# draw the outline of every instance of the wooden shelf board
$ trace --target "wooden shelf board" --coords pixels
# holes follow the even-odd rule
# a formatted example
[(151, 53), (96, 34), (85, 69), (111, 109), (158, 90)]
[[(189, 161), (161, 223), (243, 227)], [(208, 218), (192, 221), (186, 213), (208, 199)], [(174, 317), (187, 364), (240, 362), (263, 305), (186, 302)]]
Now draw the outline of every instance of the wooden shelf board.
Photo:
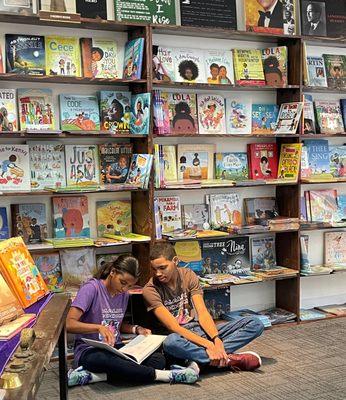
[(346, 132), (339, 132), (341, 133), (333, 134), (301, 134), (300, 137), (301, 139), (308, 138), (318, 139), (321, 138), (327, 138), (342, 137), (346, 137)]
[(311, 231), (326, 230), (344, 229), (346, 229), (346, 225), (344, 226), (328, 226), (330, 225), (322, 226), (316, 226), (312, 225), (312, 226), (301, 227), (300, 230), (300, 231), (305, 232)]
[(346, 179), (340, 180), (336, 179), (332, 179), (328, 180), (327, 179), (323, 180), (319, 180), (321, 181), (316, 180), (310, 181), (305, 180), (301, 180), (300, 183), (302, 185), (319, 184), (327, 184), (336, 183), (340, 184), (342, 183), (346, 183)]
[(323, 93), (338, 93), (342, 94), (346, 93), (346, 88), (337, 88), (323, 87), (319, 87), (303, 86), (302, 89), (304, 92)]
[(288, 137), (292, 138), (299, 138), (299, 135), (295, 134), (230, 134), (224, 133), (226, 134), (176, 134), (162, 135), (154, 134), (153, 137), (156, 138), (170, 138), (172, 137), (177, 138), (181, 137), (198, 138), (198, 139), (206, 137), (235, 138), (241, 138), (245, 139), (254, 138), (264, 138), (268, 139), (277, 138), (284, 138)]
[(197, 83), (175, 82), (166, 83), (159, 81), (153, 81), (153, 88), (157, 87), (162, 89), (166, 88), (195, 89), (221, 90), (224, 91), (262, 91), (285, 90), (300, 89), (300, 85), (289, 85), (285, 87), (280, 87), (264, 85), (262, 86), (258, 85), (250, 86), (246, 86), (219, 84)]
[(0, 192), (0, 196), (12, 197), (17, 196), (43, 196), (41, 195), (49, 196), (62, 196), (83, 195), (93, 193), (98, 193), (133, 192), (146, 191), (149, 189), (138, 189), (122, 188), (118, 190), (92, 190), (92, 189), (85, 191), (54, 192), (50, 191), (16, 191), (11, 192), (11, 191)]
[(76, 131), (72, 133), (68, 132), (54, 131), (44, 131), (40, 134), (38, 130), (37, 133), (32, 133), (24, 131), (15, 131), (13, 132), (0, 132), (0, 139), (23, 138), (38, 139), (36, 138), (44, 139), (48, 139), (55, 138), (53, 139), (66, 138), (74, 138), (72, 137), (81, 138), (95, 138), (118, 139), (138, 139), (147, 138), (149, 135), (135, 134), (113, 134), (106, 131)]
[(295, 182), (285, 182), (277, 183), (279, 182), (276, 182), (272, 183), (260, 183), (256, 184), (234, 185), (235, 186), (227, 185), (218, 185), (192, 187), (185, 186), (187, 187), (180, 186), (182, 187), (177, 187), (155, 188), (155, 191), (170, 191), (177, 190), (175, 191), (186, 190), (194, 190), (215, 189), (222, 189), (226, 188), (231, 189), (236, 189), (249, 187), (268, 186), (266, 187), (277, 186), (295, 186), (298, 184)]
[(322, 46), (341, 47), (346, 47), (346, 38), (345, 36), (341, 37), (334, 37), (314, 36), (301, 36), (302, 41), (306, 42), (308, 45), (319, 46), (324, 45)]

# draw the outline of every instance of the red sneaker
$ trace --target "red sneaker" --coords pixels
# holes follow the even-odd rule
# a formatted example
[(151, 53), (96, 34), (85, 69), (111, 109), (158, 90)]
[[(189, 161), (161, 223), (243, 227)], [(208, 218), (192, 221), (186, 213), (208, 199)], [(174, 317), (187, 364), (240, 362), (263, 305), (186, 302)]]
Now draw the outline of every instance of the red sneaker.
[(228, 355), (229, 361), (229, 362), (228, 366), (235, 371), (252, 371), (258, 368), (262, 365), (262, 362), (260, 356), (254, 352), (249, 351), (247, 352), (230, 354)]

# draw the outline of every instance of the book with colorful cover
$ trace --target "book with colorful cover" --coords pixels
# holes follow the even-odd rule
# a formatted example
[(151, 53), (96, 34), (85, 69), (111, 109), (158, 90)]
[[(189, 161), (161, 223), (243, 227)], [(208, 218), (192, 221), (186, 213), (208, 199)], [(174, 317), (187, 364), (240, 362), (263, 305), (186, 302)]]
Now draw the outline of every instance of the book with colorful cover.
[(10, 236), (9, 227), (8, 222), (7, 211), (6, 207), (0, 207), (0, 240), (8, 239)]
[(278, 172), (278, 179), (285, 179), (297, 181), (298, 179), (301, 161), (302, 143), (287, 143), (281, 145), (280, 157), (279, 161)]
[(225, 106), (224, 97), (219, 95), (213, 94), (197, 94), (198, 113), (199, 129), (199, 134), (226, 134)]
[(264, 224), (264, 221), (275, 218), (279, 215), (278, 209), (275, 197), (259, 197), (255, 198), (244, 198), (245, 214), (245, 221), (247, 225), (258, 224)]
[[(17, 131), (19, 126), (18, 121), (17, 112), (16, 89), (0, 89), (0, 132), (6, 132)], [(1, 65), (1, 58), (0, 63)]]
[(288, 52), (286, 46), (281, 46), (277, 47), (267, 48), (262, 50), (262, 54), (263, 66), (266, 84), (270, 86), (281, 87), (287, 86), (287, 62)]
[(190, 229), (203, 230), (209, 227), (209, 216), (208, 205), (204, 204), (186, 204), (182, 206), (182, 220), (184, 229)]
[(180, 196), (157, 196), (160, 217), (162, 229), (162, 235), (173, 231), (177, 229), (181, 229), (182, 227), (181, 207), (180, 202)]
[(81, 60), (79, 39), (76, 37), (46, 36), (45, 39), (46, 68), (46, 75), (72, 76), (81, 77)]
[(329, 144), (328, 140), (322, 139), (308, 139), (304, 141), (304, 146), (307, 150), (308, 162), (310, 173), (310, 175), (317, 175), (330, 174)]
[(153, 161), (153, 157), (152, 154), (133, 154), (131, 159), (129, 171), (126, 181), (127, 184), (133, 185), (137, 187), (145, 190), (148, 186), (151, 169)]
[(291, 103), (283, 103), (281, 104), (278, 116), (277, 121), (276, 127), (274, 131), (275, 134), (296, 134), (298, 126), (303, 108), (303, 102), (293, 102)]
[(219, 288), (221, 289), (203, 290), (203, 294), (205, 305), (210, 315), (212, 316), (213, 320), (219, 320), (223, 319), (224, 314), (230, 312), (230, 305), (231, 301), (230, 294), (230, 288)]
[(81, 17), (86, 18), (100, 18), (104, 20), (107, 20), (107, 0), (76, 0), (76, 7), (77, 13), (81, 14)]
[(123, 92), (105, 91), (101, 91), (100, 94), (101, 130), (111, 131), (117, 134), (126, 134), (130, 133), (131, 105), (131, 92)]
[(265, 75), (264, 77), (262, 58), (261, 50), (253, 49), (233, 49), (233, 59), (235, 75), (235, 81), (237, 85), (251, 86), (255, 85), (260, 86), (265, 86)]
[(30, 176), (29, 153), (29, 145), (0, 145), (0, 191), (30, 191)]
[(268, 235), (261, 237), (255, 238), (251, 238), (251, 245), (252, 265), (251, 269), (254, 271), (261, 270), (269, 270), (276, 266), (275, 235)]
[(60, 108), (60, 126), (63, 131), (95, 131), (100, 130), (100, 121), (99, 106), (97, 97), (92, 95), (81, 95), (59, 94)]
[(309, 164), (307, 148), (305, 145), (303, 145), (301, 153), (301, 158), (300, 173), (300, 177), (303, 178), (310, 178), (312, 172), (309, 166)]
[(63, 292), (63, 284), (61, 266), (60, 260), (60, 256), (58, 251), (54, 252), (44, 253), (33, 253), (33, 259), (41, 274), (49, 290), (53, 292)]
[(345, 145), (341, 146), (335, 145), (329, 145), (330, 163), (330, 171), (333, 177), (337, 177), (337, 178), (346, 176), (346, 147)]
[(326, 54), (322, 54), (325, 64), (327, 80), (328, 87), (333, 88), (337, 88), (341, 89), (346, 87), (346, 56), (344, 55)]
[(307, 77), (308, 79), (307, 84), (308, 86), (317, 87), (327, 87), (327, 83), (325, 66), (324, 59), (323, 57), (311, 56), (307, 56), (306, 60), (307, 66), (307, 72), (308, 76)]
[(252, 134), (273, 134), (276, 127), (276, 125), (278, 114), (278, 106), (275, 104), (252, 104)]
[(175, 181), (177, 181), (177, 167), (176, 146), (174, 145), (162, 145), (163, 167), (163, 176), (164, 182)]
[(234, 95), (230, 98), (226, 98), (226, 129), (228, 134), (251, 134), (252, 124), (252, 105), (251, 100), (245, 100), (240, 96), (234, 96)]
[(167, 47), (163, 46), (153, 45), (153, 81), (157, 81), (172, 82), (175, 80), (174, 75), (173, 50), (171, 47)]
[(224, 84), (233, 85), (234, 83), (233, 60), (231, 51), (214, 49), (209, 50), (205, 50), (204, 52), (205, 72), (207, 76), (207, 83), (212, 84)]
[(118, 55), (117, 42), (113, 40), (108, 39), (104, 39), (92, 38), (91, 61), (92, 76), (95, 78), (114, 79), (119, 78), (118, 69)]
[(334, 189), (325, 189), (323, 190), (310, 190), (309, 193), (310, 207), (311, 221), (316, 222), (325, 222), (329, 223), (335, 221), (338, 210), (337, 201), (337, 191)]
[(242, 226), (242, 213), (240, 199), (238, 194), (234, 193), (229, 193), (227, 194), (211, 194), (206, 196), (206, 202), (209, 206), (209, 218), (210, 224), (213, 229), (217, 229), (223, 226)]
[(311, 95), (305, 94), (303, 96), (303, 134), (315, 134), (316, 132), (316, 127), (314, 110), (313, 99)]
[(132, 232), (132, 225), (131, 202), (128, 200), (117, 200), (111, 201), (97, 201), (96, 204), (97, 232), (98, 237), (103, 237), (106, 233), (110, 234), (119, 235), (126, 234)]
[(321, 100), (315, 100), (315, 105), (316, 117), (319, 133), (323, 134), (327, 134), (344, 133), (344, 128), (340, 106), (340, 102), (336, 100), (331, 100), (327, 101)]
[(85, 196), (73, 196), (63, 197), (53, 197), (52, 200), (53, 209), (54, 227), (53, 231), (54, 233), (54, 238), (67, 238), (90, 237), (90, 229), (88, 207), (88, 198)]
[(140, 93), (131, 97), (131, 104), (130, 127), (130, 134), (138, 134), (147, 135), (149, 134), (150, 122), (151, 97), (151, 93)]
[(346, 231), (334, 231), (332, 232), (324, 232), (324, 263), (328, 265), (337, 264), (346, 264)]
[(75, 14), (76, 12), (76, 0), (50, 1), (52, 0), (40, 0), (39, 3), (39, 10), (42, 11), (55, 11), (60, 13), (64, 13)]
[(1, 0), (0, 3), (0, 11), (1, 13), (21, 15), (33, 15), (35, 11), (35, 8), (33, 0)]
[(214, 163), (214, 155), (215, 145), (201, 144), (178, 144), (177, 149), (177, 156), (178, 180), (181, 181), (191, 179), (198, 180), (209, 179), (213, 179)]
[(199, 276), (203, 274), (203, 270), (202, 257), (200, 245), (196, 239), (192, 241), (179, 241), (174, 244), (174, 248), (179, 259), (178, 267), (185, 268), (189, 268), (195, 272)]
[[(259, 2), (256, 0), (244, 0), (245, 15), (245, 19), (246, 31), (253, 32), (262, 32), (274, 34), (284, 34), (284, 24), (283, 5), (281, 1), (273, 2)], [(267, 14), (268, 12), (271, 18), (267, 18)]]
[(198, 127), (197, 104), (196, 94), (179, 92), (172, 93), (168, 93), (168, 108), (167, 112), (169, 121), (169, 133), (174, 135), (185, 134), (193, 134), (198, 133)]
[(278, 163), (278, 151), (276, 143), (252, 143), (248, 145), (248, 151), (249, 173), (249, 178), (254, 180), (261, 179), (277, 179)]
[(14, 73), (22, 75), (45, 75), (45, 38), (42, 36), (16, 34), (6, 34), (5, 37), (6, 65), (6, 73)]
[(100, 181), (99, 156), (97, 145), (65, 145), (65, 156), (66, 174), (67, 186), (83, 186), (98, 185)]
[(109, 143), (107, 144), (100, 144), (99, 147), (100, 169), (100, 182), (106, 185), (124, 183), (126, 180), (130, 165), (130, 162), (132, 154), (132, 144), (123, 144)]
[(123, 79), (136, 80), (141, 79), (143, 58), (144, 50), (144, 38), (137, 38), (127, 42), (125, 46), (124, 58), (123, 73)]
[(239, 152), (237, 153), (215, 153), (215, 178), (217, 179), (236, 180), (234, 181), (248, 179), (248, 171), (247, 154)]
[(173, 50), (175, 77), (175, 82), (196, 83), (207, 83), (204, 60), (203, 50), (190, 48), (174, 48)]

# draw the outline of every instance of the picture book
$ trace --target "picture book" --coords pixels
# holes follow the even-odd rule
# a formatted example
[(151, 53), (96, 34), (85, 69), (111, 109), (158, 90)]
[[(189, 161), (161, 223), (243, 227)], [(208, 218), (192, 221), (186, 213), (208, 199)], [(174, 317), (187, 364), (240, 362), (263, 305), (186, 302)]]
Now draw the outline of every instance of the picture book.
[(234, 83), (233, 63), (232, 52), (225, 50), (205, 50), (204, 53), (205, 71), (207, 78), (207, 83), (212, 84), (224, 84), (233, 85)]
[(215, 145), (201, 144), (178, 144), (177, 149), (177, 156), (178, 180), (183, 181), (183, 180), (194, 179), (200, 180), (213, 178), (214, 162), (214, 155)]
[(154, 217), (155, 235), (155, 239), (159, 240), (162, 239), (162, 229), (160, 216), (160, 212), (157, 198), (154, 198)]
[(5, 34), (5, 41), (6, 63), (6, 72), (10, 73), (34, 75), (45, 75), (45, 38), (42, 36), (15, 34)]
[(174, 145), (162, 145), (163, 167), (163, 178), (165, 182), (173, 181), (177, 181), (177, 167), (176, 146)]
[(100, 98), (101, 127), (102, 130), (110, 131), (119, 134), (130, 134), (131, 104), (131, 92), (122, 92), (104, 91), (99, 92)]
[(2, 48), (0, 45), (0, 74), (3, 74), (5, 71), (3, 58), (2, 53)]
[(274, 104), (252, 104), (252, 134), (272, 134), (276, 128), (276, 124), (278, 115), (278, 106)]
[(234, 181), (248, 179), (248, 171), (247, 154), (238, 152), (239, 153), (215, 153), (215, 178), (217, 179), (236, 180)]
[(170, 126), (168, 134), (178, 135), (181, 134), (198, 134), (197, 102), (196, 94), (190, 93), (177, 92), (168, 93), (168, 110), (169, 126)]
[(226, 98), (226, 128), (228, 134), (251, 134), (252, 124), (252, 105), (251, 100), (247, 100), (243, 99), (243, 96), (234, 96), (234, 95), (230, 98)]
[(53, 292), (63, 292), (63, 284), (61, 266), (60, 260), (60, 256), (58, 251), (54, 252), (44, 253), (33, 253), (33, 259), (36, 265), (40, 272), (42, 277), (46, 284), (49, 290)]
[(127, 79), (132, 80), (141, 79), (144, 48), (144, 38), (136, 38), (126, 43), (125, 47), (124, 60), (123, 75), (123, 79)]
[(309, 259), (308, 247), (309, 243), (309, 235), (300, 235), (300, 272), (302, 275), (306, 274), (311, 273), (311, 267)]
[(184, 229), (190, 229), (203, 230), (210, 227), (209, 224), (209, 219), (208, 206), (205, 204), (186, 204), (182, 206), (182, 220)]
[(0, 3), (0, 12), (3, 13), (15, 14), (24, 15), (33, 15), (35, 10), (34, 4), (33, 0), (1, 0)]
[(45, 39), (46, 68), (46, 75), (74, 76), (79, 77), (81, 76), (81, 60), (79, 39), (76, 37), (46, 36)]
[(100, 18), (106, 20), (107, 20), (107, 0), (76, 0), (76, 7), (77, 13), (81, 14), (81, 17), (86, 18)]
[(327, 83), (325, 66), (323, 57), (311, 56), (307, 56), (307, 61), (306, 59), (307, 65), (308, 80), (307, 84), (308, 86), (317, 87), (327, 87)]
[(322, 100), (316, 100), (315, 105), (316, 119), (319, 132), (323, 134), (329, 134), (342, 133), (344, 132), (344, 128), (339, 101), (335, 100), (324, 101)]
[(303, 0), (300, 2), (301, 26), (301, 31), (302, 35), (308, 35), (325, 36), (327, 35), (326, 28), (326, 0), (316, 0), (312, 2), (309, 0)]
[(150, 119), (151, 97), (151, 93), (140, 93), (131, 97), (131, 105), (130, 128), (130, 133), (133, 134), (149, 135)]
[(309, 178), (311, 175), (311, 170), (309, 167), (309, 163), (307, 149), (305, 145), (303, 145), (301, 153), (301, 158), (300, 173), (300, 177), (303, 178)]
[(53, 97), (51, 89), (18, 89), (18, 102), (20, 125), (21, 130), (55, 130), (55, 122), (56, 116), (53, 104)]
[(272, 325), (287, 323), (287, 322), (294, 321), (297, 317), (295, 313), (285, 310), (281, 308), (274, 307), (266, 310), (260, 311), (259, 313), (268, 317)]
[(47, 187), (52, 188), (58, 188), (66, 186), (65, 158), (64, 145), (58, 142), (48, 141), (47, 142), (29, 141), (30, 168), (31, 176), (31, 190), (43, 190)]
[(329, 148), (328, 140), (320, 139), (311, 139), (307, 140), (304, 140), (304, 147), (306, 147), (307, 152), (309, 168), (311, 175), (330, 174)]
[(46, 208), (45, 204), (39, 203), (29, 204), (11, 204), (12, 236), (21, 236), (26, 244), (39, 243), (43, 241), (47, 236), (47, 223)]
[(283, 12), (283, 5), (281, 1), (273, 2), (259, 2), (256, 0), (244, 0), (245, 13), (245, 17), (246, 31), (255, 32), (263, 32), (275, 34), (283, 34), (284, 19)]
[(0, 191), (30, 191), (30, 177), (29, 154), (29, 145), (0, 145)]
[(77, 13), (76, 12), (76, 0), (58, 0), (60, 1), (52, 0), (40, 0), (39, 3), (39, 10), (42, 11), (50, 11), (63, 12), (73, 14)]
[(108, 39), (104, 39), (92, 38), (91, 61), (91, 66), (93, 77), (96, 78), (114, 79), (119, 78), (118, 67), (118, 55), (117, 42), (113, 40)]
[(346, 218), (346, 195), (342, 194), (339, 194), (338, 197), (337, 201), (338, 203), (338, 212), (336, 220), (338, 221), (345, 220)]
[(330, 171), (333, 177), (342, 177), (346, 176), (346, 172), (345, 168), (346, 164), (346, 147), (345, 145), (341, 146), (335, 145), (329, 145), (330, 165)]
[(325, 64), (327, 80), (328, 87), (333, 88), (346, 88), (346, 56), (344, 55), (327, 54), (323, 54)]
[(65, 155), (66, 177), (68, 186), (74, 185), (79, 186), (94, 185), (98, 185), (100, 181), (99, 158), (98, 149), (98, 145), (69, 145), (65, 145)]
[(148, 185), (153, 159), (152, 154), (133, 154), (131, 159), (129, 172), (126, 181), (127, 184), (133, 185), (139, 188), (146, 189)]
[(297, 28), (296, 20), (297, 22), (296, 4), (295, 0), (286, 0), (284, 1), (283, 2), (283, 24), (284, 34), (287, 35), (293, 35), (297, 34), (298, 26)]
[(222, 289), (203, 290), (203, 294), (205, 305), (210, 315), (212, 316), (213, 320), (219, 320), (223, 319), (224, 314), (230, 311), (230, 305), (231, 301), (230, 294), (230, 288), (220, 288)]
[(334, 231), (332, 232), (324, 232), (324, 263), (328, 265), (331, 264), (346, 264), (346, 231)]
[(275, 197), (258, 197), (256, 198), (244, 198), (245, 214), (245, 221), (247, 225), (259, 224), (263, 224), (267, 220), (272, 219), (279, 216), (278, 208)]
[(274, 131), (275, 134), (296, 134), (297, 130), (303, 108), (303, 102), (295, 102), (291, 103), (282, 103), (279, 110), (276, 127)]
[(335, 220), (337, 213), (338, 209), (337, 204), (337, 190), (333, 189), (326, 189), (322, 190), (309, 190), (310, 209), (311, 221), (316, 222), (325, 222), (329, 223)]
[(129, 200), (115, 200), (113, 201), (97, 201), (96, 204), (97, 231), (97, 235), (102, 238), (104, 234), (122, 235), (132, 232), (132, 226), (131, 203)]
[(174, 1), (158, 0), (154, 2), (150, 0), (115, 0), (114, 4), (116, 21), (131, 21), (136, 23), (159, 24), (165, 25), (170, 24), (176, 25), (176, 6)]
[(26, 308), (34, 303), (42, 297), (48, 294), (48, 289), (38, 269), (35, 265), (30, 254), (21, 237), (16, 237), (0, 242), (0, 271), (11, 290), (16, 296), (23, 308)]
[(261, 237), (256, 237), (251, 238), (252, 271), (263, 270), (268, 270), (274, 268), (276, 265), (275, 237), (274, 235), (273, 235), (269, 235)]
[(66, 197), (53, 197), (52, 199), (54, 223), (54, 238), (90, 237), (90, 231), (88, 207), (88, 198), (85, 196), (70, 196)]
[(316, 132), (315, 116), (314, 111), (313, 99), (311, 95), (304, 94), (303, 97), (303, 134), (315, 134)]
[(17, 115), (16, 89), (0, 89), (0, 133), (5, 132), (18, 131), (19, 127)]
[(93, 77), (92, 64), (92, 39), (90, 38), (80, 38), (80, 42), (81, 62), (82, 63), (81, 68), (82, 76), (85, 77), (91, 78)]
[(157, 81), (172, 82), (175, 80), (174, 74), (174, 70), (173, 53), (172, 48), (163, 46), (154, 45), (152, 46), (153, 56), (153, 81)]
[(248, 145), (248, 151), (249, 173), (249, 178), (254, 180), (261, 179), (277, 179), (278, 161), (278, 151), (276, 143), (252, 143)]
[(193, 240), (191, 241), (179, 241), (174, 244), (174, 248), (179, 259), (178, 267), (185, 268), (189, 268), (193, 271), (199, 276), (203, 274), (202, 267), (202, 257), (201, 250), (198, 240)]
[(196, 83), (207, 83), (205, 68), (204, 62), (203, 51), (199, 49), (187, 48), (173, 48), (174, 65), (175, 73), (175, 82)]
[(218, 95), (214, 94), (198, 94), (197, 97), (198, 110), (199, 132), (201, 134), (226, 134), (225, 106), (224, 100), (223, 96)]
[(180, 202), (180, 196), (157, 196), (160, 217), (162, 229), (162, 234), (168, 233), (173, 231), (177, 229), (181, 229), (182, 227), (181, 209)]
[(237, 85), (251, 86), (254, 85), (261, 86), (265, 85), (265, 75), (264, 77), (262, 58), (261, 50), (253, 49), (233, 49), (233, 59), (235, 75), (235, 81)]
[(60, 126), (63, 131), (95, 131), (100, 130), (100, 118), (98, 100), (96, 96), (90, 95), (81, 95), (59, 94), (60, 108)]
[(170, 120), (168, 99), (169, 93), (159, 90), (153, 90), (153, 133), (156, 135), (168, 135), (170, 132)]
[(287, 86), (287, 62), (288, 52), (286, 46), (278, 46), (280, 47), (275, 47), (263, 49), (262, 51), (263, 71), (264, 69), (265, 80), (267, 85), (277, 87), (283, 87)]
[(210, 224), (213, 229), (217, 229), (223, 226), (241, 226), (242, 222), (242, 216), (240, 199), (238, 194), (234, 193), (230, 193), (226, 194), (211, 194), (206, 197), (206, 203), (209, 204), (209, 217)]
[(111, 184), (117, 184), (125, 182), (128, 174), (132, 152), (132, 144), (123, 144), (109, 143), (107, 144), (100, 144), (99, 147), (100, 169), (100, 182), (106, 185)]
[(278, 179), (285, 179), (297, 181), (298, 179), (301, 159), (302, 143), (287, 143), (281, 145), (280, 157), (279, 161), (278, 174)]
[(0, 240), (8, 239), (10, 237), (8, 221), (7, 215), (7, 211), (6, 207), (0, 207)]

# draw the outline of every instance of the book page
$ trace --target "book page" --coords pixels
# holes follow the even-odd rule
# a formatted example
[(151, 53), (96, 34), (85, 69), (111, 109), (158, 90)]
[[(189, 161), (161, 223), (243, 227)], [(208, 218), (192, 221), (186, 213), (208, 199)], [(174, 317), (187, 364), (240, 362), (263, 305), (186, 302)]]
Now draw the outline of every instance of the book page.
[(139, 335), (125, 346), (118, 350), (122, 353), (135, 358), (138, 362), (140, 364), (151, 354), (157, 349), (158, 349), (164, 340), (165, 340), (166, 336), (160, 335), (150, 335), (146, 336), (142, 335)]

